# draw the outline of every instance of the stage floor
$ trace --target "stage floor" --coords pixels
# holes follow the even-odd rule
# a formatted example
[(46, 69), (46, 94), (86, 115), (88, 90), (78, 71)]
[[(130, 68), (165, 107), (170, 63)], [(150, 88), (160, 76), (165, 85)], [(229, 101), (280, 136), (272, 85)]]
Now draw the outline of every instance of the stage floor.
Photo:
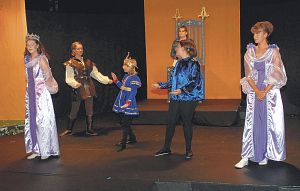
[[(89, 137), (83, 136), (84, 124), (84, 119), (80, 119), (76, 125), (76, 132), (75, 136), (59, 137), (61, 153), (60, 158), (51, 158), (45, 161), (25, 159), (24, 143), (23, 134), (12, 136), (0, 136), (0, 182), (0, 191), (30, 191), (34, 190), (53, 191), (83, 190), (112, 191), (143, 191), (150, 190), (154, 182), (172, 182), (176, 184), (186, 182), (220, 184), (224, 183), (243, 190), (242, 186), (294, 186), (300, 186), (300, 130), (299, 126), (300, 118), (286, 118), (287, 161), (281, 162), (271, 162), (266, 166), (259, 166), (252, 163), (243, 169), (235, 169), (234, 164), (240, 160), (242, 126), (228, 127), (214, 127), (194, 126), (193, 147), (194, 157), (190, 160), (185, 160), (184, 140), (181, 126), (176, 130), (172, 146), (172, 156), (154, 157), (154, 153), (161, 148), (164, 139), (165, 125), (134, 125), (138, 140), (138, 144), (130, 145), (124, 152), (116, 152), (115, 144), (120, 140), (121, 132), (115, 117), (102, 116), (101, 118), (96, 116), (95, 126), (98, 131), (103, 133), (98, 136)], [(57, 119), (59, 132), (63, 131), (67, 119)], [(237, 190), (223, 188), (215, 190)], [(248, 190), (256, 190), (252, 188)]]

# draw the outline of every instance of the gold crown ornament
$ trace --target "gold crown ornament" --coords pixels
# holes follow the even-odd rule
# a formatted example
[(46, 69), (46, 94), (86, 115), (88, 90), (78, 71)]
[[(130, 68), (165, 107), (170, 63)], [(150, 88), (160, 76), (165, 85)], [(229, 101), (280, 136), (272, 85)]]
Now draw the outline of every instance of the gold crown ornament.
[(130, 53), (129, 51), (125, 59), (124, 60), (124, 64), (128, 65), (129, 67), (136, 68), (138, 69), (137, 65), (137, 61), (136, 60), (131, 58), (130, 56), (129, 58)]

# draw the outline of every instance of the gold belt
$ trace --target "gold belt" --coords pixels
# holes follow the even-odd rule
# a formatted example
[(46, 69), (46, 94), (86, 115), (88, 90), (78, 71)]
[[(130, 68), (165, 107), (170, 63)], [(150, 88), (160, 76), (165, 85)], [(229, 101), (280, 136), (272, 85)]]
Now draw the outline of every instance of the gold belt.
[(121, 90), (128, 91), (130, 92), (131, 90), (131, 88), (123, 86), (121, 86)]

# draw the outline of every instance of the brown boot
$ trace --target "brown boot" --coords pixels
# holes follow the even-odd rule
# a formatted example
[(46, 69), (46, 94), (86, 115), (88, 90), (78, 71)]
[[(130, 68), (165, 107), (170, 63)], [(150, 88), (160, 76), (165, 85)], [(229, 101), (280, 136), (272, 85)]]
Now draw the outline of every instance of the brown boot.
[(71, 135), (72, 135), (72, 130), (74, 126), (76, 119), (70, 119), (69, 117), (68, 121), (67, 128), (64, 132), (60, 134), (60, 136)]
[(93, 121), (92, 116), (86, 116), (86, 123), (87, 127), (86, 132), (87, 135), (95, 136), (98, 135), (93, 129)]

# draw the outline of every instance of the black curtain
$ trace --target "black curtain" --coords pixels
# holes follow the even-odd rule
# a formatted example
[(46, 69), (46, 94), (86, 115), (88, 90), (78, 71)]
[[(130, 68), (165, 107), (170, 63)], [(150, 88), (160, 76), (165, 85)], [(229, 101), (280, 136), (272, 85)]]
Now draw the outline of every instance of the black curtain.
[[(26, 10), (28, 33), (37, 33), (41, 38), (41, 42), (43, 43), (50, 55), (50, 64), (53, 74), (59, 85), (59, 93), (52, 96), (56, 115), (58, 117), (66, 116), (70, 110), (71, 104), (71, 89), (65, 82), (65, 66), (62, 64), (70, 58), (70, 46), (73, 41), (79, 41), (83, 43), (84, 49), (84, 57), (93, 60), (102, 74), (110, 76), (110, 72), (115, 72), (120, 80), (124, 75), (122, 67), (123, 60), (126, 56), (128, 51), (132, 54), (130, 55), (137, 60), (139, 69), (138, 72), (143, 85), (138, 91), (137, 100), (146, 99), (147, 82), (146, 69), (145, 46), (144, 16), (143, 9), (143, 3), (140, 3), (143, 11), (133, 12), (111, 12), (93, 8), (93, 4), (88, 5), (90, 12), (80, 9), (81, 4), (77, 4), (78, 12), (74, 6), (72, 9), (48, 12), (47, 10), (38, 11), (39, 7), (29, 8), (30, 3), (27, 0), (27, 6)], [(103, 85), (94, 80), (96, 87), (97, 97), (94, 101), (94, 113), (110, 112), (114, 101), (119, 91), (115, 85)], [(82, 104), (79, 115), (85, 115), (84, 109)], [(46, 7), (39, 8), (46, 9)]]
[[(270, 43), (278, 44), (286, 71), (288, 79), (286, 86), (281, 89), (284, 107), (286, 114), (300, 114), (300, 77), (299, 79), (300, 70), (300, 16), (299, 12), (300, 8), (300, 3), (296, 0), (241, 0), (240, 2), (241, 10), (240, 8), (241, 26), (241, 35), (242, 77), (244, 73), (243, 64), (243, 57), (245, 53), (247, 44), (253, 42), (253, 36), (250, 31), (252, 25), (253, 25), (258, 21), (269, 21), (273, 23), (274, 27), (273, 33), (270, 37)], [(245, 106), (245, 95), (243, 94), (243, 99), (242, 106)]]

